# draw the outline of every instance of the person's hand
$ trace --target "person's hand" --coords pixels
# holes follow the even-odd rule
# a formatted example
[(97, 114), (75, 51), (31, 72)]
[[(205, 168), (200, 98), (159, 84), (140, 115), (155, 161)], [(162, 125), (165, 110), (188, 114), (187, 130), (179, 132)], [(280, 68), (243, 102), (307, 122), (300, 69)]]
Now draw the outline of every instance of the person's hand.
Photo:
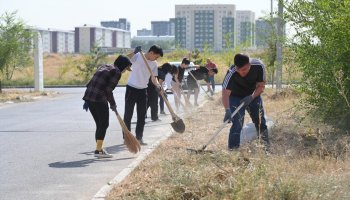
[(156, 85), (155, 88), (155, 89), (159, 95), (162, 91), (162, 89), (160, 85)]
[(253, 101), (253, 97), (254, 96), (250, 95), (245, 97), (240, 101), (240, 103), (244, 102), (244, 105), (247, 106)]
[(228, 120), (232, 121), (231, 120), (231, 110), (230, 109), (226, 109), (225, 112), (224, 121), (223, 119), (224, 122)]
[(87, 101), (84, 101), (83, 108), (83, 110), (87, 110), (85, 111), (87, 112), (89, 108), (88, 103)]
[(138, 46), (135, 48), (133, 53), (136, 54), (139, 52), (143, 51), (142, 50), (141, 46)]
[(116, 112), (117, 111), (116, 108), (117, 110), (117, 105), (111, 105), (110, 108), (112, 111)]

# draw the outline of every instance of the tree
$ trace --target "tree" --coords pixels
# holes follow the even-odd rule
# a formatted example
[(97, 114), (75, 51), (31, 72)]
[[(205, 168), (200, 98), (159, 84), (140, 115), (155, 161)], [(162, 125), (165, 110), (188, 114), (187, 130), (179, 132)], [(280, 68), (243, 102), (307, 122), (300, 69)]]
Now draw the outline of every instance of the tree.
[(296, 30), (296, 34), (291, 47), (295, 54), (296, 65), (303, 74), (303, 81), (300, 86), (300, 90), (306, 95), (302, 105), (309, 113), (314, 115), (326, 122), (330, 122), (340, 127), (350, 128), (350, 69), (349, 65), (350, 61), (350, 22), (350, 11), (349, 0), (320, 0), (316, 1), (302, 0), (284, 1), (285, 12), (286, 18)]
[(5, 77), (6, 81), (11, 79), (14, 71), (22, 68), (28, 65), (31, 59), (30, 52), (32, 45), (32, 33), (25, 24), (24, 22), (16, 17), (17, 12), (10, 13), (6, 13), (0, 16), (0, 93), (1, 91), (1, 82)]

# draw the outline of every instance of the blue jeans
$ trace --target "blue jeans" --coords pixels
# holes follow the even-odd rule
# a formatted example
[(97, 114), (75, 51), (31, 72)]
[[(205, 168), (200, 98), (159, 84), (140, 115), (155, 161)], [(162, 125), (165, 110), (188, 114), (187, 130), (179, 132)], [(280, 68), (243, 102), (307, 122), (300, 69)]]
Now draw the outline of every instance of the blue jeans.
[[(231, 125), (228, 141), (228, 147), (229, 149), (238, 148), (240, 145), (240, 136), (241, 132), (244, 122), (245, 110), (247, 110), (254, 124), (257, 131), (259, 137), (267, 143), (269, 142), (268, 139), (268, 132), (264, 115), (263, 103), (261, 98), (262, 97), (258, 96), (247, 106), (241, 108), (237, 114), (232, 118), (232, 127)], [(231, 113), (233, 113), (236, 108), (240, 105), (240, 101), (244, 98), (242, 97), (230, 96), (229, 99)]]
[(212, 89), (214, 93), (215, 91), (215, 83), (214, 76), (209, 76), (209, 83), (211, 83)]

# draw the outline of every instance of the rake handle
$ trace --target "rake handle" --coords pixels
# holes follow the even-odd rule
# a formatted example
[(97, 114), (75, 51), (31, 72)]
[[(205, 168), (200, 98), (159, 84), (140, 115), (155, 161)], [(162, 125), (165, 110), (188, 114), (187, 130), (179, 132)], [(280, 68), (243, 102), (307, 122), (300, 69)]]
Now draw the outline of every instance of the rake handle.
[(221, 125), (207, 143), (203, 146), (201, 150), (205, 150), (205, 149), (217, 136), (221, 131), (231, 120), (239, 111), (244, 105), (244, 102), (242, 102), (235, 110), (232, 114), (231, 113), (230, 119), (228, 119)]
[[(167, 107), (173, 118), (177, 119), (176, 120), (180, 118), (175, 114), (175, 113), (166, 97), (165, 97), (163, 92), (165, 91), (161, 88), (159, 89), (161, 89), (160, 94), (163, 99), (163, 100), (166, 104)], [(140, 53), (149, 72), (153, 80), (155, 77), (151, 69), (142, 51)]]

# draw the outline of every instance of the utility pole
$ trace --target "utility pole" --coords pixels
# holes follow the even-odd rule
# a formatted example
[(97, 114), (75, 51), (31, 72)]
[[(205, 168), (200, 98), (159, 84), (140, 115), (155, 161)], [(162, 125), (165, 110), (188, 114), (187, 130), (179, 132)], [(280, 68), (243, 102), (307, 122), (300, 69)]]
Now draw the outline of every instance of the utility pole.
[(277, 52), (276, 53), (276, 87), (277, 91), (282, 89), (282, 59), (283, 61), (282, 54), (283, 46), (284, 28), (283, 13), (283, 6), (280, 0), (279, 0), (278, 5), (278, 9), (277, 28), (277, 39), (276, 48)]
[(35, 82), (34, 80), (35, 91), (37, 91), (41, 92), (44, 90), (43, 75), (43, 51), (42, 40), (40, 32), (37, 32), (37, 34), (35, 34), (34, 41), (34, 70)]

